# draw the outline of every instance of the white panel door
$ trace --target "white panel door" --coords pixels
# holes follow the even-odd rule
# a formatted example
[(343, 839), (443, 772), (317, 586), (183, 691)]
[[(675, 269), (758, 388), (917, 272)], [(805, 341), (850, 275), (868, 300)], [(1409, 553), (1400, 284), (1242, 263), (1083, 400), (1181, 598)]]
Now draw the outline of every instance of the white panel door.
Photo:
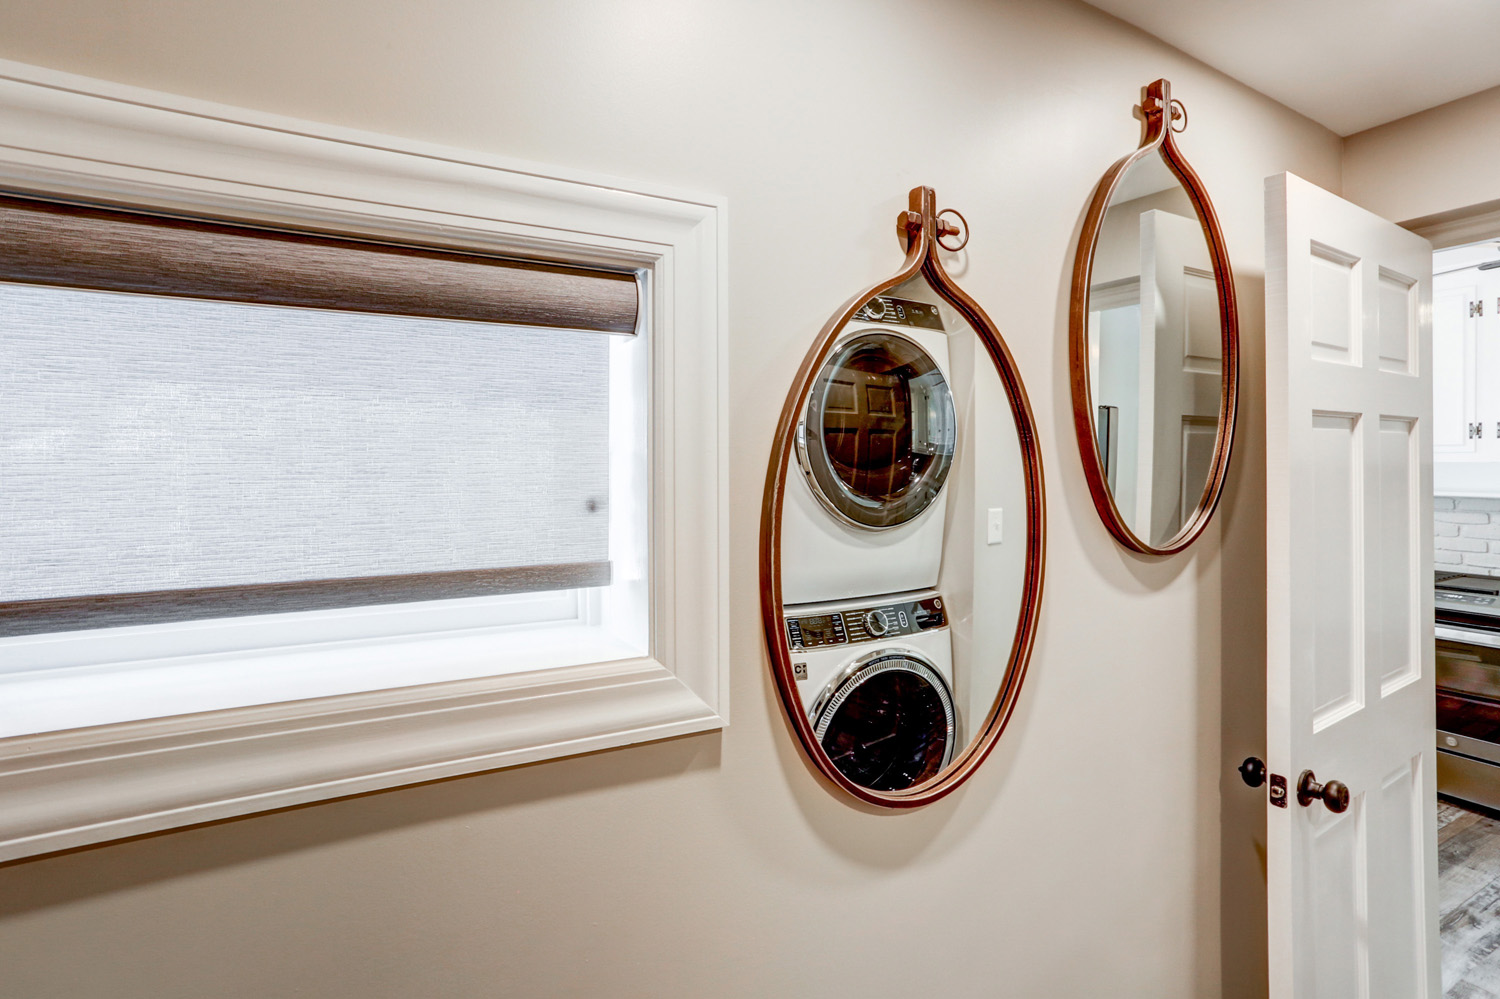
[[(1287, 781), (1281, 808), (1268, 803), (1269, 961), (1272, 999), (1437, 999), (1441, 992), (1436, 915), (1435, 744), (1432, 607), (1431, 252), (1428, 242), (1288, 173), (1267, 179), (1267, 568), (1268, 572), (1267, 769)], [(1320, 800), (1299, 804), (1298, 778), (1311, 769), (1319, 782), (1342, 781), (1350, 791), (1347, 810), (1336, 814)]]

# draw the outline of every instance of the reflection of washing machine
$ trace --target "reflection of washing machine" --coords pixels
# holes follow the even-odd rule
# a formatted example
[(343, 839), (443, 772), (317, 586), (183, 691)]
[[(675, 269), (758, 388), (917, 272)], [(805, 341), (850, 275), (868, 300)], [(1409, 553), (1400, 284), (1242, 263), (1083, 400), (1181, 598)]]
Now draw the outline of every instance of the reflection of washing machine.
[(938, 309), (932, 304), (878, 296), (863, 307), (836, 341), (814, 383), (797, 430), (797, 453), (802, 482), (789, 482), (783, 511), (781, 544), (783, 601), (794, 603), (935, 587), (941, 562), (946, 495), (942, 489), (955, 454), (956, 416), (947, 375), (948, 341)]
[(896, 792), (935, 777), (953, 758), (959, 735), (959, 721), (954, 704), (951, 642), (943, 602), (939, 594), (929, 591), (888, 597), (786, 607), (785, 620), (799, 695), (818, 740), (837, 769), (857, 785), (877, 790)]

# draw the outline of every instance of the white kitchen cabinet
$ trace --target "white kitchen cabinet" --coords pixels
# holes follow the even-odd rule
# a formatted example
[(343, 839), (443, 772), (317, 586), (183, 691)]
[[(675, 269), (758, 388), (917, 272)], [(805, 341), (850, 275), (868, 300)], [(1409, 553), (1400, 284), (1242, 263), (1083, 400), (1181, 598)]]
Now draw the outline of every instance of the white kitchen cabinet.
[[(1481, 270), (1477, 265), (1445, 271), (1438, 255), (1433, 282), (1433, 392), (1434, 488), (1439, 495), (1500, 496), (1500, 268)], [(1500, 253), (1491, 248), (1478, 255), (1488, 259), (1500, 259)]]
[(1477, 368), (1475, 334), (1478, 293), (1473, 278), (1473, 268), (1434, 277), (1433, 296), (1433, 434), (1435, 461), (1477, 454), (1479, 440), (1476, 426)]

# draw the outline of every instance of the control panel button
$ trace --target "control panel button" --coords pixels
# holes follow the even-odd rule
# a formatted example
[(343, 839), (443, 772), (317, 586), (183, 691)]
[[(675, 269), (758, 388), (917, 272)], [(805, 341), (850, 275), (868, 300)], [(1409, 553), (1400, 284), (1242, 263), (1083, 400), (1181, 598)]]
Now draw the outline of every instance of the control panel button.
[(864, 615), (864, 623), (867, 630), (872, 636), (879, 637), (886, 635), (890, 628), (888, 617), (884, 611), (878, 610), (871, 610)]

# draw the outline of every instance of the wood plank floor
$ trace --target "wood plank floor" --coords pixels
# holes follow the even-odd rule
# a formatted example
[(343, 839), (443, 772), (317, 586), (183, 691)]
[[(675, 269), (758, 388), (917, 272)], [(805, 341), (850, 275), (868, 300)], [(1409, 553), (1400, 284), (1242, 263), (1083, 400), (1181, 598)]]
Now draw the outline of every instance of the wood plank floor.
[(1500, 819), (1442, 800), (1438, 801), (1439, 903), (1443, 985), (1447, 999), (1500, 999)]

